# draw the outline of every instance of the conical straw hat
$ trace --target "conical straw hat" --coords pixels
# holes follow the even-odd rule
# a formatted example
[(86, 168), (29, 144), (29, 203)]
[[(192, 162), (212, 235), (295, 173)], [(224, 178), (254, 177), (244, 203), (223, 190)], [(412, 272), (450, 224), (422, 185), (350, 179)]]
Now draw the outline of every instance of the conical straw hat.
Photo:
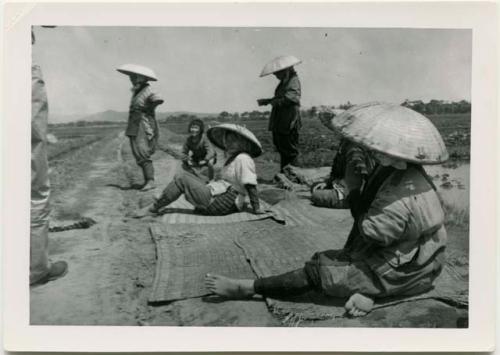
[(380, 152), (399, 159), (419, 164), (439, 164), (445, 162), (448, 158), (448, 153), (440, 133), (428, 118), (410, 109), (399, 105), (386, 103), (369, 103), (355, 106), (337, 116), (332, 119), (332, 126), (347, 138), (369, 149)]
[(158, 80), (156, 75), (152, 69), (140, 65), (132, 64), (126, 64), (116, 69), (119, 72), (127, 75), (136, 74), (146, 77), (149, 80), (153, 81), (157, 81)]
[(265, 65), (261, 72), (260, 77), (264, 77), (265, 76), (276, 72), (293, 66), (301, 63), (301, 60), (293, 56), (287, 55), (289, 56), (280, 56), (274, 59)]
[(251, 131), (244, 127), (234, 124), (225, 123), (209, 128), (207, 131), (207, 136), (212, 143), (219, 148), (225, 150), (224, 141), (224, 136), (226, 131), (230, 131), (234, 132), (238, 134), (245, 139), (250, 143), (250, 152), (248, 152), (252, 157), (256, 157), (262, 154), (263, 150), (261, 145), (259, 141)]

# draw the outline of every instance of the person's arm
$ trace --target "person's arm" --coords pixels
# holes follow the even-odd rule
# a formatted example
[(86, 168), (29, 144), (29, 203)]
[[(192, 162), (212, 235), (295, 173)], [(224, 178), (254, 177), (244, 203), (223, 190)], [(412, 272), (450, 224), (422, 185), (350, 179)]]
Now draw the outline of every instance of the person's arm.
[(282, 106), (299, 105), (301, 96), (301, 89), (300, 82), (297, 76), (293, 76), (287, 84), (283, 93), (272, 98), (270, 104), (278, 107)]
[(405, 232), (410, 216), (410, 212), (406, 204), (402, 193), (398, 192), (396, 186), (389, 185), (380, 190), (377, 194), (366, 214), (359, 219), (359, 230), (364, 239), (382, 246), (387, 246), (400, 239)]
[(245, 187), (247, 191), (254, 214), (258, 214), (263, 213), (260, 209), (260, 203), (258, 193), (257, 186), (252, 184), (246, 184)]
[(246, 154), (240, 154), (235, 161), (235, 168), (236, 178), (240, 184), (244, 186), (249, 196), (250, 201), (254, 214), (261, 214), (259, 199), (257, 189), (257, 177), (256, 173), (255, 164), (252, 158)]
[(157, 106), (163, 104), (164, 102), (164, 101), (159, 95), (155, 93), (151, 93), (151, 94), (148, 98), (148, 103), (153, 111), (154, 110), (155, 110)]
[(189, 160), (190, 159), (189, 154), (190, 149), (189, 146), (189, 138), (187, 138), (182, 148), (182, 154), (181, 159), (182, 161), (187, 163)]
[(203, 142), (206, 153), (205, 159), (204, 160), (208, 163), (213, 164), (214, 160), (215, 162), (215, 157), (216, 153), (215, 150), (211, 144), (206, 136), (203, 137)]

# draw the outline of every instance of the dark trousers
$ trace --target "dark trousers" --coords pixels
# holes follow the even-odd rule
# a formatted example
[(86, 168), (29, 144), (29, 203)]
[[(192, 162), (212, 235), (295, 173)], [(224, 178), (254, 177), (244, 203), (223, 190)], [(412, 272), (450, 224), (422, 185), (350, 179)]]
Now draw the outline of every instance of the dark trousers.
[(151, 157), (155, 151), (155, 147), (156, 143), (153, 139), (148, 139), (141, 124), (140, 124), (139, 130), (136, 136), (129, 136), (130, 144), (132, 152), (137, 164), (141, 167), (143, 174), (145, 182), (152, 180), (154, 180), (154, 170), (153, 163)]
[(305, 267), (279, 275), (255, 279), (254, 286), (255, 293), (266, 297), (281, 298), (289, 296), (299, 295), (318, 288), (317, 286), (318, 282), (315, 276), (307, 273)]
[(282, 134), (275, 131), (272, 132), (273, 138), (273, 142), (276, 148), (280, 155), (280, 170), (282, 171), (285, 166), (289, 165), (296, 165), (299, 152), (298, 148), (299, 138), (298, 130), (294, 129), (288, 134)]
[(168, 184), (155, 204), (153, 208), (157, 211), (175, 201), (183, 194), (188, 202), (194, 206), (199, 213), (210, 215), (224, 215), (237, 212), (235, 201), (238, 193), (230, 187), (227, 191), (214, 197), (210, 189), (204, 180), (193, 174), (185, 171), (181, 171), (175, 175), (173, 180)]

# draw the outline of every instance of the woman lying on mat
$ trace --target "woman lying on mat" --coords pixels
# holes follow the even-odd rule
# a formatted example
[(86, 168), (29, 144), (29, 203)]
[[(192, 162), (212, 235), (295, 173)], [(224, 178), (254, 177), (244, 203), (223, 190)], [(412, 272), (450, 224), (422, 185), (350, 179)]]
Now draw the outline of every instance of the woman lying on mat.
[(188, 130), (189, 136), (187, 138), (182, 150), (183, 155), (182, 160), (183, 161), (182, 168), (187, 171), (197, 176), (207, 182), (214, 178), (214, 165), (216, 161), (216, 153), (204, 133), (204, 124), (202, 120), (198, 119), (194, 119), (189, 123)]
[(345, 308), (351, 316), (362, 316), (370, 311), (376, 298), (391, 296), (410, 296), (428, 291), (443, 268), (446, 233), (444, 226), (444, 213), (433, 184), (421, 164), (440, 164), (449, 157), (440, 134), (427, 118), (405, 107), (388, 104), (368, 104), (355, 107), (336, 117), (334, 122), (344, 136), (372, 150), (378, 164), (362, 189), (353, 191), (349, 195), (350, 208), (355, 221), (343, 250), (330, 250), (317, 253), (302, 268), (280, 275), (251, 280), (230, 279), (222, 276), (206, 274), (205, 285), (213, 293), (226, 297), (248, 297), (256, 294), (277, 298), (300, 294), (314, 289), (333, 297), (346, 298)]
[(260, 208), (257, 186), (257, 178), (255, 164), (252, 158), (259, 156), (263, 151), (260, 143), (251, 131), (245, 128), (234, 124), (221, 124), (211, 128), (207, 132), (207, 136), (212, 143), (225, 151), (227, 159), (220, 173), (221, 179), (207, 183), (191, 173), (183, 171), (175, 175), (174, 179), (165, 189), (161, 195), (154, 203), (135, 212), (132, 217), (140, 218), (149, 215), (155, 215), (164, 207), (175, 201), (183, 194), (188, 202), (194, 205), (198, 212), (208, 215), (225, 215), (243, 210), (245, 206), (246, 195), (249, 198), (253, 213), (258, 214), (264, 213)]

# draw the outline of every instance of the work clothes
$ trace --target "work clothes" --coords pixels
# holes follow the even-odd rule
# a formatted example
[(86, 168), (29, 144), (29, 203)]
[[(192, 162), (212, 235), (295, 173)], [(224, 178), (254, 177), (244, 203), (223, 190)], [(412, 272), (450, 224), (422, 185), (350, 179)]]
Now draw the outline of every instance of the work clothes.
[(301, 120), (300, 108), (301, 86), (298, 76), (294, 71), (291, 71), (288, 78), (280, 82), (275, 91), (275, 95), (271, 100), (272, 109), (269, 120), (269, 131), (271, 131), (273, 136), (273, 142), (280, 156), (281, 164), (280, 162), (281, 169), (288, 164), (296, 165), (299, 152), (298, 148), (299, 136), (299, 131), (302, 125)]
[(145, 181), (154, 180), (154, 170), (151, 157), (155, 152), (159, 135), (159, 131), (157, 122), (155, 118), (155, 108), (164, 101), (159, 96), (151, 91), (149, 84), (145, 83), (135, 90), (131, 100), (129, 111), (129, 116), (127, 126), (125, 133), (129, 138), (132, 152), (137, 164), (142, 168)]
[(31, 142), (31, 215), (30, 244), (30, 284), (35, 283), (48, 275), (50, 268), (50, 264), (48, 256), (48, 234), (50, 207), (49, 203), (50, 193), (50, 187), (47, 154), (47, 142), (46, 137), (47, 131), (48, 109), (48, 104), (45, 85), (39, 65), (32, 65), (32, 72)]
[[(189, 136), (183, 146), (182, 153), (183, 169), (199, 177), (207, 182), (214, 178), (214, 169), (213, 165), (216, 161), (216, 153), (205, 134), (199, 137), (195, 137)], [(189, 161), (191, 165), (188, 164)]]

